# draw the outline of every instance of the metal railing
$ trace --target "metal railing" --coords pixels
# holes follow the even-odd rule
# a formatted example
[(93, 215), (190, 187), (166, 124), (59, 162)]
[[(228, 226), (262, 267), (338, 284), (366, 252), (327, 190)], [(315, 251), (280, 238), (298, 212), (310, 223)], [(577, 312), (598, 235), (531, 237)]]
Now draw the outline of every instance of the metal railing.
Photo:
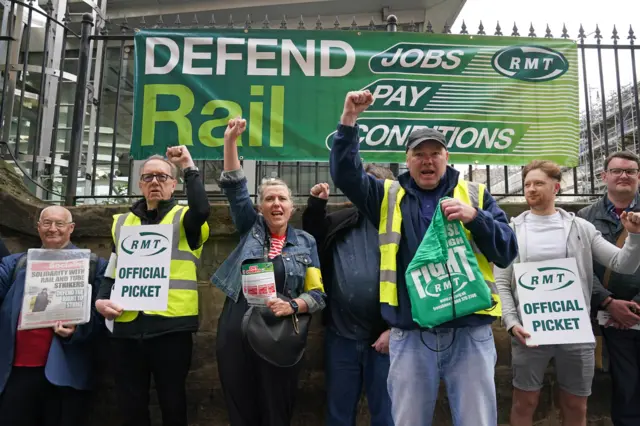
[[(4, 68), (2, 72), (2, 98), (0, 104), (0, 157), (10, 156), (20, 171), (29, 178), (33, 185), (49, 194), (64, 195), (45, 185), (32, 177), (38, 176), (39, 168), (49, 161), (50, 169), (55, 170), (56, 154), (61, 100), (60, 95), (63, 82), (75, 82), (75, 76), (65, 73), (65, 54), (68, 50), (66, 43), (81, 40), (81, 36), (67, 26), (68, 15), (61, 21), (54, 16), (52, 2), (48, 2), (43, 11), (31, 0), (27, 3), (19, 0), (10, 0), (2, 10), (2, 33), (0, 39), (3, 43), (0, 56), (4, 58)], [(43, 46), (37, 52), (42, 59), (38, 63), (30, 63), (33, 53), (31, 47), (33, 24), (38, 16), (45, 19)], [(25, 107), (25, 99), (37, 100), (37, 108), (34, 115), (30, 110), (36, 130), (33, 134), (30, 127), (27, 141), (27, 152), (21, 152)], [(47, 92), (55, 98), (54, 109), (49, 111), (53, 116), (52, 127), (45, 127), (44, 112), (46, 107), (45, 98)], [(50, 43), (54, 32), (58, 34), (57, 54), (63, 54), (52, 68), (50, 64), (52, 55)], [(54, 141), (47, 157), (38, 156), (44, 134)], [(29, 72), (40, 75), (38, 90), (28, 87)], [(86, 76), (79, 63), (77, 75)], [(29, 167), (26, 167), (25, 156), (30, 156)], [(77, 161), (68, 164), (77, 170)], [(51, 85), (47, 91), (47, 79)], [(67, 198), (66, 202), (73, 202), (72, 198)], [(16, 98), (18, 98), (16, 113)], [(24, 22), (25, 11), (27, 16)]]
[[(15, 162), (35, 190), (45, 199), (68, 204), (83, 202), (115, 203), (135, 196), (134, 162), (129, 157), (133, 95), (133, 36), (135, 28), (236, 28), (325, 29), (325, 24), (319, 19), (308, 26), (301, 18), (292, 23), (285, 17), (273, 25), (267, 18), (256, 24), (250, 16), (243, 22), (235, 23), (230, 15), (227, 24), (219, 25), (213, 14), (207, 23), (200, 24), (195, 14), (186, 26), (179, 15), (170, 25), (160, 15), (151, 26), (144, 16), (134, 24), (125, 19), (110, 23), (98, 14), (83, 16), (78, 30), (71, 14), (53, 10), (50, 1), (42, 11), (32, 1), (5, 0), (10, 7), (3, 8), (3, 32), (0, 36), (0, 52), (2, 83), (0, 156)], [(619, 43), (620, 35), (614, 26), (610, 44), (602, 43), (603, 35), (598, 26), (593, 34), (587, 34), (581, 25), (577, 35), (580, 81), (585, 96), (581, 104), (581, 133), (580, 166), (565, 170), (568, 191), (563, 192), (564, 196), (588, 198), (598, 196), (596, 189), (598, 166), (595, 161), (613, 150), (637, 147), (640, 111), (635, 58), (637, 48), (633, 29), (629, 28), (626, 44)], [(327, 163), (309, 162), (287, 163), (258, 161), (255, 166), (256, 185), (265, 177), (278, 176), (288, 181), (296, 197), (305, 197), (313, 183), (330, 181)], [(462, 165), (467, 179), (483, 181), (499, 199), (522, 195), (521, 167)], [(384, 31), (435, 32), (430, 22), (412, 22), (402, 26), (392, 14), (384, 26), (371, 22), (361, 27), (355, 20), (345, 27), (337, 20), (327, 26), (337, 31)], [(222, 198), (217, 183), (220, 161), (198, 161), (205, 184), (212, 199)], [(591, 101), (589, 90), (594, 85), (601, 95), (605, 93), (604, 57), (613, 55), (615, 86), (611, 96), (602, 95), (595, 106)], [(44, 44), (34, 47), (30, 38), (35, 14), (44, 18)], [(488, 34), (481, 21), (476, 34), (500, 36), (522, 36), (516, 26), (504, 33), (499, 23), (492, 34)], [(631, 82), (625, 86), (621, 80), (621, 61), (624, 57), (630, 60)], [(29, 126), (26, 132), (23, 112), (29, 104)], [(523, 36), (538, 37), (532, 25)], [(41, 75), (38, 85), (31, 84), (35, 73)], [(446, 23), (441, 33), (451, 34), (451, 26)], [(568, 31), (563, 27), (560, 38), (570, 39)], [(470, 34), (463, 21), (459, 34)], [(554, 38), (547, 25), (543, 37)], [(396, 174), (403, 165), (389, 164)], [(56, 45), (48, 43), (55, 32)], [(341, 196), (333, 186), (333, 195)], [(35, 111), (31, 110), (35, 101), (38, 105)], [(588, 42), (592, 35), (595, 43)]]

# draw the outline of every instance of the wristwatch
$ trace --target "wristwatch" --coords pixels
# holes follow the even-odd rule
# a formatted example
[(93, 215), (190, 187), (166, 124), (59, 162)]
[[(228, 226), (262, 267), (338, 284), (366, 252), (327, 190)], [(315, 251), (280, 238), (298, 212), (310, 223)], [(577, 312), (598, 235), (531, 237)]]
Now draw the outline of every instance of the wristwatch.
[(293, 300), (292, 300), (289, 302), (294, 312), (294, 314), (297, 314), (299, 309), (299, 305)]
[(189, 172), (192, 171), (196, 171), (198, 172), (199, 170), (197, 166), (192, 166), (188, 167), (187, 166), (184, 170), (183, 168), (183, 175), (185, 175)]

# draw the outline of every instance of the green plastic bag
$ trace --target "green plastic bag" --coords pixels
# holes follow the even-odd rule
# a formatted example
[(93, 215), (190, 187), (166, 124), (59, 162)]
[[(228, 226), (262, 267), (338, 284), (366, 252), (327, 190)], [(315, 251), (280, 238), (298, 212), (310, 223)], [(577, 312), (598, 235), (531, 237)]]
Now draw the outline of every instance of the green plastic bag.
[(460, 221), (449, 222), (442, 213), (442, 209), (438, 205), (430, 226), (407, 270), (405, 276), (414, 321), (422, 327), (432, 328), (456, 318), (465, 316), (491, 307), (493, 303), (490, 290), (483, 277), (472, 249), (465, 235)]

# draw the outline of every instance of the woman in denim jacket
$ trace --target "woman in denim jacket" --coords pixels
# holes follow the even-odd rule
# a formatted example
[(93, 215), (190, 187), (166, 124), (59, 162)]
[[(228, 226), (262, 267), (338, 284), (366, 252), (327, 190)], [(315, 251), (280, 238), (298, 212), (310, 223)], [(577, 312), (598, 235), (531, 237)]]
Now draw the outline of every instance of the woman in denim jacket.
[(292, 213), (293, 205), (289, 188), (282, 180), (271, 180), (261, 185), (259, 192), (259, 214), (255, 211), (238, 157), (236, 141), (246, 127), (245, 119), (231, 119), (224, 135), (224, 170), (219, 183), (229, 201), (233, 221), (241, 237), (238, 245), (212, 277), (212, 283), (227, 295), (218, 325), (217, 342), (217, 355), (219, 375), (224, 393), (231, 426), (285, 426), (290, 424), (297, 390), (299, 366), (280, 368), (266, 362), (253, 351), (244, 338), (241, 327), (243, 317), (249, 306), (242, 290), (241, 264), (264, 262), (264, 255), (268, 250), (268, 261), (273, 264), (277, 292), (290, 297), (291, 303), (275, 297), (266, 303), (276, 316), (287, 316), (296, 313), (315, 312), (325, 308), (325, 296), (320, 273), (316, 242), (310, 234), (292, 227), (288, 223)]

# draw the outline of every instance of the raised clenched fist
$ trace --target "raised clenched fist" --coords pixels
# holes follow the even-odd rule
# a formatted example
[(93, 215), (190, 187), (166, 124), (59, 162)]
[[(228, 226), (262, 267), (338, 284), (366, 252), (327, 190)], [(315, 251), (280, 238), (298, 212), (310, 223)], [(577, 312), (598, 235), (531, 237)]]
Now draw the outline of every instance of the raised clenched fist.
[(233, 119), (229, 120), (227, 127), (225, 131), (224, 136), (225, 142), (231, 142), (235, 143), (238, 137), (245, 131), (246, 127), (246, 120), (240, 117)]
[(182, 169), (193, 166), (194, 164), (191, 156), (186, 146), (177, 146), (173, 147), (169, 147), (166, 152), (166, 156), (169, 161)]
[(319, 183), (312, 187), (310, 192), (313, 197), (319, 198), (324, 200), (328, 200), (330, 193), (329, 183)]
[(341, 124), (354, 126), (358, 116), (372, 104), (374, 100), (373, 96), (368, 89), (363, 91), (356, 91), (350, 92), (346, 95), (341, 122)]
[(628, 212), (624, 211), (620, 216), (621, 222), (626, 229), (630, 233), (640, 233), (640, 213), (636, 212)]
[(368, 89), (363, 91), (354, 91), (348, 93), (345, 99), (344, 110), (343, 112), (349, 114), (360, 114), (365, 110), (373, 103), (374, 99), (372, 95)]

